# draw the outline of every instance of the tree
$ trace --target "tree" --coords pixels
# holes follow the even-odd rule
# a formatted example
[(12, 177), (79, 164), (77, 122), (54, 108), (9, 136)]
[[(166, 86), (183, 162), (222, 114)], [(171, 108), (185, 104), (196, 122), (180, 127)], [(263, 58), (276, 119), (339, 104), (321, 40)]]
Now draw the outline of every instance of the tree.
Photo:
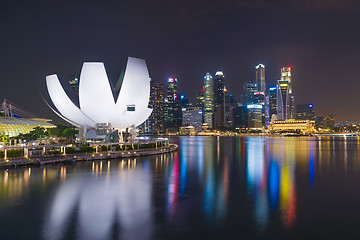
[(66, 138), (66, 142), (69, 142), (70, 138), (72, 142), (73, 140), (74, 142), (75, 137), (78, 132), (76, 129), (72, 128), (68, 128), (64, 129), (62, 136)]
[(5, 135), (0, 135), (0, 142), (2, 142), (6, 144), (9, 142), (9, 136)]
[(51, 137), (63, 137), (63, 133), (66, 128), (68, 128), (67, 126), (61, 125), (56, 125), (56, 127), (54, 128), (49, 128), (48, 131)]

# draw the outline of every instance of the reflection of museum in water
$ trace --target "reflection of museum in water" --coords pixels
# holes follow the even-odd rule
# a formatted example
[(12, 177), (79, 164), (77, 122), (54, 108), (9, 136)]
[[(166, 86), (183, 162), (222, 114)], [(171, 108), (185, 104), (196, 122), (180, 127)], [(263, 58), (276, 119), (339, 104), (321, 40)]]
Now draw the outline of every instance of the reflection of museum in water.
[[(13, 206), (19, 203), (20, 199), (34, 188), (43, 189), (43, 192), (51, 192), (51, 197), (46, 200), (42, 231), (46, 239), (62, 239), (72, 231), (79, 239), (105, 239), (114, 235), (132, 239), (147, 239), (157, 237), (159, 225), (182, 229), (185, 225), (189, 229), (216, 224), (221, 227), (225, 220), (234, 214), (255, 222), (258, 231), (266, 231), (275, 216), (279, 216), (280, 224), (285, 228), (291, 229), (296, 222), (298, 211), (297, 200), (299, 192), (312, 187), (317, 180), (335, 169), (343, 172), (350, 171), (360, 171), (360, 163), (350, 159), (358, 159), (359, 139), (340, 139), (332, 142), (329, 138), (267, 138), (257, 137), (239, 138), (183, 137), (173, 140), (180, 146), (181, 152), (145, 158), (77, 163), (76, 166), (62, 166), (42, 168), (13, 169), (0, 172), (1, 184), (1, 195), (0, 202), (2, 206)], [(344, 156), (343, 161), (333, 161), (339, 155)], [(204, 222), (198, 223), (198, 216), (202, 216)], [(247, 206), (245, 211), (240, 206)]]

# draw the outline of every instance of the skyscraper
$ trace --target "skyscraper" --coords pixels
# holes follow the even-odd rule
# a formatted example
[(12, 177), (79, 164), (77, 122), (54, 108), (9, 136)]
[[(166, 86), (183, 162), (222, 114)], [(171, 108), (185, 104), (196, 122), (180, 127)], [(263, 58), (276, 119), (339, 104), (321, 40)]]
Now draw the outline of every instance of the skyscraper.
[(292, 94), (292, 82), (291, 67), (282, 67), (281, 70), (281, 76), (280, 80), (284, 80), (288, 81), (289, 87), (289, 93)]
[(180, 100), (179, 98), (180, 104), (180, 108), (188, 108), (190, 104), (188, 99), (185, 94), (180, 94)]
[(265, 65), (261, 64), (259, 64), (254, 68), (256, 69), (256, 73), (255, 82), (258, 86), (258, 90), (261, 92), (265, 92), (266, 87), (265, 84)]
[(177, 131), (178, 129), (181, 125), (181, 113), (180, 102), (177, 91), (177, 82), (178, 82), (177, 78), (169, 78), (167, 82), (167, 89), (166, 96), (164, 102), (164, 125), (166, 129)]
[(291, 71), (291, 67), (282, 67), (281, 70), (281, 78), (282, 79), (278, 80), (277, 87), (277, 116), (279, 120), (283, 120), (296, 118), (295, 117), (296, 112), (295, 109), (295, 98), (293, 93), (292, 78)]
[(206, 123), (211, 129), (213, 126), (214, 104), (214, 84), (213, 79), (210, 73), (208, 72), (207, 72), (204, 77), (204, 123)]
[(201, 107), (203, 110), (204, 106), (204, 86), (202, 86), (201, 89), (196, 90), (196, 106)]
[(287, 80), (278, 80), (277, 83), (277, 119), (280, 120), (285, 120), (291, 118), (289, 117), (290, 113), (290, 102), (289, 85), (289, 81)]
[(198, 132), (202, 130), (202, 109), (199, 107), (190, 107), (186, 108), (183, 108), (182, 111), (182, 126), (184, 127), (191, 126), (195, 127), (196, 131)]
[(272, 118), (276, 118), (277, 110), (277, 87), (269, 87), (269, 119), (271, 122)]
[(243, 89), (244, 87), (244, 97), (243, 101), (246, 105), (248, 104), (252, 104), (257, 103), (255, 99), (255, 93), (258, 92), (258, 85), (255, 83), (245, 83)]
[(315, 112), (313, 104), (299, 104), (301, 105), (297, 105), (296, 110), (297, 110), (296, 119), (299, 120), (315, 120)]
[(76, 94), (78, 95), (79, 91), (79, 82), (78, 77), (77, 77), (74, 75), (69, 75), (69, 80), (68, 82), (71, 88), (74, 89)]
[(152, 113), (149, 118), (148, 121), (149, 129), (152, 134), (159, 134), (164, 132), (164, 89), (163, 84), (160, 83), (152, 80), (151, 82), (150, 103), (152, 105), (153, 109)]
[(250, 129), (261, 129), (263, 126), (263, 121), (262, 117), (263, 113), (264, 105), (260, 104), (248, 104), (247, 106), (248, 120), (247, 122), (248, 126), (246, 126)]
[(217, 71), (214, 78), (214, 90), (215, 106), (220, 105), (222, 105), (224, 100), (224, 79), (225, 77), (222, 71)]

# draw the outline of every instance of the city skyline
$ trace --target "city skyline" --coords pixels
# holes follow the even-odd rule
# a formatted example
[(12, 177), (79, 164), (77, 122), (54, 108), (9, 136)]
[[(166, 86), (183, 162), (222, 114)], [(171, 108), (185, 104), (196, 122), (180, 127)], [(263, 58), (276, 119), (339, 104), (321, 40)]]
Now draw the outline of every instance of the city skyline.
[[(148, 61), (151, 78), (164, 83), (171, 75), (179, 79), (179, 93), (185, 93), (191, 100), (195, 100), (195, 90), (202, 85), (204, 73), (209, 72), (213, 75), (218, 71), (223, 71), (226, 76), (225, 85), (238, 97), (241, 92), (243, 84), (255, 79), (254, 67), (259, 63), (266, 65), (266, 83), (274, 86), (279, 78), (279, 69), (283, 66), (293, 66), (294, 86), (297, 103), (307, 103), (310, 98), (319, 116), (334, 113), (336, 120), (360, 120), (360, 111), (354, 111), (352, 99), (359, 85), (357, 78), (357, 56), (360, 51), (359, 43), (360, 35), (356, 30), (360, 3), (353, 1), (290, 1), (286, 2), (276, 1), (271, 3), (261, 0), (254, 1), (196, 2), (172, 1), (171, 3), (138, 1), (125, 3), (111, 1), (107, 3), (70, 2), (50, 3), (41, 0), (31, 3), (8, 3), (1, 5), (3, 37), (0, 41), (4, 49), (0, 72), (6, 87), (1, 87), (0, 96), (12, 100), (35, 115), (57, 119), (42, 101), (39, 90), (44, 87), (43, 82), (46, 75), (61, 72), (64, 77), (71, 74), (78, 75), (82, 61), (100, 61), (105, 63), (110, 79), (115, 81), (121, 70), (122, 59), (131, 56), (140, 57)], [(346, 80), (349, 85), (340, 84)]]

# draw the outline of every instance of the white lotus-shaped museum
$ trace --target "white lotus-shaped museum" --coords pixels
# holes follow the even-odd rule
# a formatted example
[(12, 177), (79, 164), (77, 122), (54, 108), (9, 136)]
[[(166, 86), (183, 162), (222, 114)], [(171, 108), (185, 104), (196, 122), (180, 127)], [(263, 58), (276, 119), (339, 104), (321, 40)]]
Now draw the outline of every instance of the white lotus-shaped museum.
[(96, 127), (96, 123), (110, 123), (113, 128), (120, 129), (124, 129), (133, 126), (137, 126), (143, 123), (150, 115), (153, 109), (149, 108), (150, 86), (150, 79), (145, 60), (128, 56), (127, 64), (118, 81), (115, 88), (111, 87), (103, 62), (85, 62), (82, 68), (79, 81), (79, 108), (68, 96), (55, 73), (46, 77), (46, 85), (51, 102), (47, 101), (48, 105), (61, 117), (68, 122), (78, 127), (85, 126)]

